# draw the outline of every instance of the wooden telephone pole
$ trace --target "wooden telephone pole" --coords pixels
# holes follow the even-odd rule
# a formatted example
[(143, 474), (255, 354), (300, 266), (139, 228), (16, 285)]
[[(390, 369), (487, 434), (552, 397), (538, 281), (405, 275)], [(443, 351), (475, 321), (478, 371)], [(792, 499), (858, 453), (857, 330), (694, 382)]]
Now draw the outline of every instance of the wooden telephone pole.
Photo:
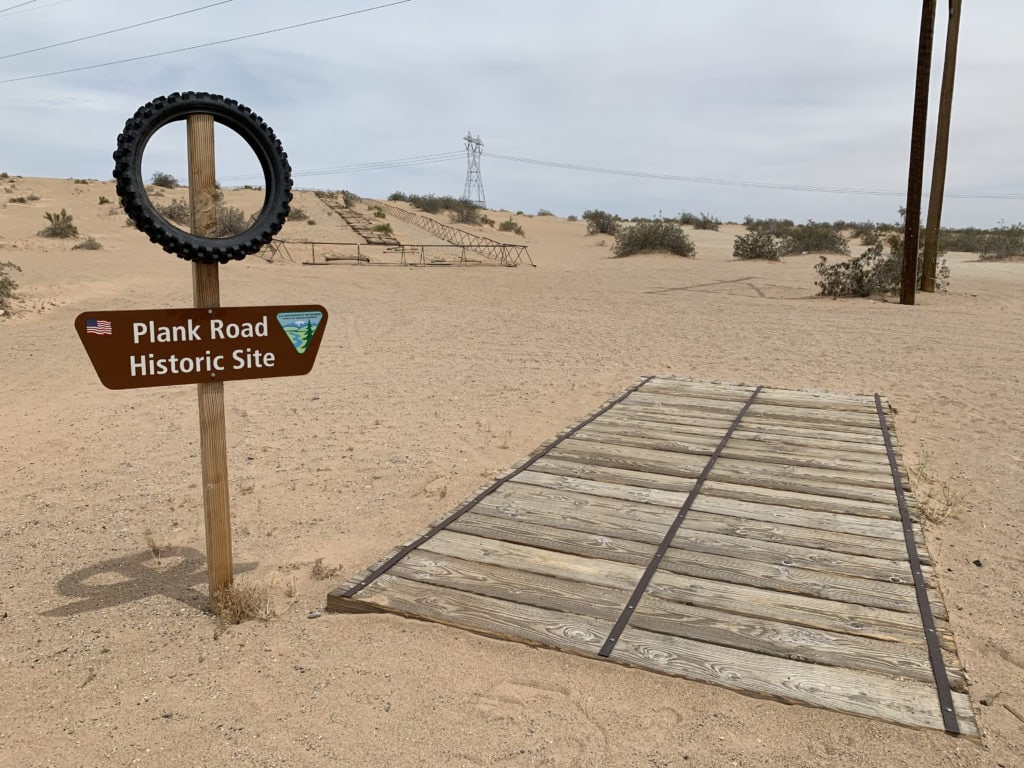
[(936, 0), (923, 0), (922, 18), (921, 22), (916, 83), (905, 221), (903, 267), (901, 278), (900, 303), (906, 305), (914, 305), (915, 294), (925, 147), (928, 97), (932, 48), (936, 7)]
[(924, 242), (922, 275), (919, 289), (925, 292), (934, 292), (935, 288), (938, 246), (945, 181), (949, 134), (962, 0), (949, 0), (949, 16), (947, 28), (944, 65), (940, 96), (936, 142), (927, 219)]

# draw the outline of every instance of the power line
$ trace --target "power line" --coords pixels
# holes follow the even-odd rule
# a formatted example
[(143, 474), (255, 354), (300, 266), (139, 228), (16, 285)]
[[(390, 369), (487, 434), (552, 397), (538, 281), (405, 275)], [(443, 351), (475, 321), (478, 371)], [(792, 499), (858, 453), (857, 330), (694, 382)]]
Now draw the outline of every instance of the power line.
[(26, 8), (22, 10), (13, 11), (2, 13), (6, 17), (39, 11), (59, 5), (66, 4), (75, 0), (56, 0), (55, 2), (51, 2), (45, 5), (37, 6), (33, 8)]
[(234, 0), (218, 0), (220, 1), (205, 6), (134, 24), (74, 39), (0, 56), (0, 60), (11, 58), (67, 45), (115, 33), (137, 28), (158, 22), (190, 14), (210, 8), (232, 2)]
[(304, 27), (383, 9), (411, 2), (413, 0), (395, 0), (391, 2), (331, 16), (300, 23), (234, 37), (156, 53), (143, 55), (120, 60), (21, 77), (0, 80), (0, 85), (10, 83), (83, 71), (149, 59), (172, 54), (190, 51), (227, 43), (250, 39), (275, 33)]
[[(685, 176), (650, 172), (624, 170), (570, 163), (524, 158), (487, 152), (488, 156), (497, 159), (527, 164), (571, 170), (667, 181), (773, 190), (813, 192), (856, 195), (903, 196), (906, 192), (893, 190), (851, 188), (737, 180)], [(947, 193), (945, 197), (963, 199), (977, 199), (1010, 200), (1024, 199), (1024, 193), (998, 193), (976, 192), (974, 193)]]
[[(293, 177), (330, 175), (346, 173), (354, 173), (429, 164), (452, 161), (463, 157), (463, 152), (451, 152), (417, 156), (392, 160), (368, 162), (335, 167), (304, 170), (292, 170)], [(242, 181), (257, 178), (262, 178), (261, 174), (219, 176), (218, 181)]]
[(6, 8), (0, 9), (0, 13), (4, 13), (11, 10), (21, 7), (32, 4), (38, 0), (28, 0), (26, 1)]

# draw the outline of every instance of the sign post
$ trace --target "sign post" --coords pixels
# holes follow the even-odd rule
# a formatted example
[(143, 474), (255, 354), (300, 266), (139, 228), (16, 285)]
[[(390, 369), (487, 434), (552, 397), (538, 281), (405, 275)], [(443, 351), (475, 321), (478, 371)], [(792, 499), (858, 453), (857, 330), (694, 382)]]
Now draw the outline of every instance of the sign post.
[[(292, 195), (291, 169), (280, 142), (266, 123), (251, 110), (233, 100), (205, 92), (187, 92), (157, 98), (136, 110), (118, 137), (114, 173), (121, 206), (138, 229), (166, 251), (192, 262), (193, 309), (90, 311), (76, 317), (75, 328), (103, 385), (112, 389), (188, 384), (197, 385), (210, 604), (215, 614), (221, 611), (220, 593), (233, 582), (232, 552), (223, 381), (307, 374), (313, 366), (328, 312), (319, 305), (221, 308), (218, 265), (240, 259), (264, 247), (285, 224)], [(255, 152), (265, 175), (264, 206), (244, 232), (223, 234), (217, 222), (218, 200), (213, 132), (217, 122), (230, 128)], [(186, 120), (191, 231), (172, 226), (147, 196), (142, 175), (143, 153), (150, 139), (163, 125)]]
[[(218, 593), (233, 582), (230, 509), (226, 449), (223, 380), (197, 384), (200, 434), (201, 461), (210, 604), (215, 613), (219, 613)], [(206, 114), (193, 114), (186, 117), (187, 133), (189, 187), (192, 233), (202, 237), (214, 237), (217, 227), (216, 204), (216, 183), (213, 116)], [(195, 308), (220, 308), (219, 264), (194, 262), (192, 266), (194, 303)]]

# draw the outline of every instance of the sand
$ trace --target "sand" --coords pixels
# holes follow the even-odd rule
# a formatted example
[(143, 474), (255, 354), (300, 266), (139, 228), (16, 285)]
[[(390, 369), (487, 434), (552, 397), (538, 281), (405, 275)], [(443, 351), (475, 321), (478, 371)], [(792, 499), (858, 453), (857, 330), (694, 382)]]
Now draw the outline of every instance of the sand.
[[(730, 250), (739, 226), (690, 233), (699, 253), (693, 261), (659, 253), (611, 260), (611, 237), (585, 235), (584, 224), (546, 216), (519, 216), (536, 268), (308, 266), (295, 262), (249, 258), (220, 269), (224, 305), (323, 303), (331, 315), (315, 369), (308, 376), (226, 384), (227, 435), (236, 574), (267, 591), (275, 618), (225, 626), (208, 612), (195, 387), (112, 391), (101, 386), (73, 329), (74, 316), (86, 310), (191, 306), (191, 268), (125, 225), (111, 182), (14, 178), (1, 181), (4, 197), (36, 195), (40, 200), (0, 207), (0, 260), (20, 264), (20, 297), (0, 324), (0, 446), (0, 766), (789, 766), (1020, 766), (1024, 757), (1024, 681), (1021, 500), (1024, 496), (1024, 263), (981, 263), (970, 254), (950, 254), (953, 283), (948, 293), (920, 295), (914, 308), (888, 301), (815, 299), (813, 254), (767, 263), (733, 261)], [(425, 527), (521, 458), (645, 374), (883, 396), (897, 409), (896, 426), (918, 497), (931, 498), (926, 532), (984, 736), (982, 744), (809, 708), (751, 698), (722, 689), (393, 616), (312, 615), (332, 589)], [(310, 192), (296, 198), (317, 223), (289, 222), (285, 238), (346, 239), (346, 231)], [(103, 250), (71, 251), (72, 242), (37, 237), (45, 213), (64, 207)], [(229, 198), (248, 205), (259, 193), (229, 192)], [(415, 230), (395, 221), (400, 238), (416, 240)]]

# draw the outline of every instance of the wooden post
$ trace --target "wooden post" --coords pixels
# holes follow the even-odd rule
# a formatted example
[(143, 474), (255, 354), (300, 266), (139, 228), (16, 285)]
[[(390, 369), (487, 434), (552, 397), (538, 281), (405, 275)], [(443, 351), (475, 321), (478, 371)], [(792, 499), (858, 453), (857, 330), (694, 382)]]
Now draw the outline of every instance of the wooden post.
[[(197, 384), (198, 391), (203, 497), (204, 503), (209, 592), (212, 611), (219, 612), (217, 594), (232, 583), (233, 574), (223, 381)], [(194, 114), (187, 117), (187, 127), (190, 201), (192, 214), (192, 233), (201, 236), (212, 236), (216, 230), (216, 181), (214, 147), (214, 121), (212, 115)], [(193, 282), (194, 306), (198, 308), (220, 308), (219, 265), (193, 262)]]
[(906, 305), (914, 305), (915, 294), (925, 147), (927, 116), (927, 109), (936, 0), (923, 0), (922, 18), (921, 22), (913, 119), (905, 221), (903, 265), (901, 278), (900, 303)]
[(924, 242), (922, 275), (919, 289), (925, 292), (935, 292), (938, 246), (944, 193), (951, 113), (957, 53), (961, 7), (961, 0), (949, 0), (949, 17), (947, 27), (943, 76), (941, 87), (936, 142), (927, 220)]

